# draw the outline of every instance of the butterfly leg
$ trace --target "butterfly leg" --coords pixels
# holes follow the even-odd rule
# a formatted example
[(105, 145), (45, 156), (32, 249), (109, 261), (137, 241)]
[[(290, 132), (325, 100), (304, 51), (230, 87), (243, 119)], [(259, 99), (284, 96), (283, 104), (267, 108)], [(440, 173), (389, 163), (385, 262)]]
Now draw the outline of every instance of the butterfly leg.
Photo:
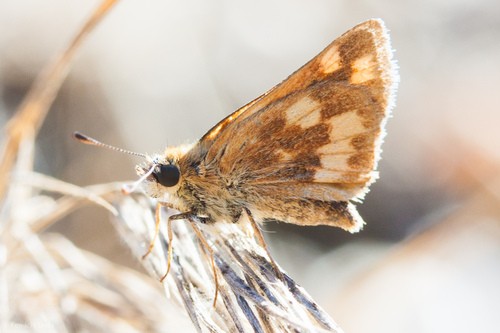
[(167, 270), (160, 280), (160, 282), (164, 282), (163, 281), (167, 276), (170, 270), (171, 266), (171, 262), (173, 254), (172, 251), (172, 243), (173, 237), (172, 226), (172, 221), (177, 220), (190, 219), (193, 214), (190, 212), (186, 212), (188, 213), (182, 213), (169, 216), (168, 220), (167, 221), (167, 230), (168, 244), (167, 265)]
[(252, 226), (253, 229), (259, 243), (264, 249), (277, 276), (280, 280), (285, 281), (283, 274), (274, 260), (268, 248), (264, 238), (261, 230), (259, 226), (253, 217), (253, 216), (248, 208), (244, 207), (244, 209)]
[(217, 306), (216, 305), (218, 294), (219, 286), (218, 277), (215, 264), (214, 255), (213, 249), (210, 246), (207, 241), (198, 227), (196, 223), (197, 217), (195, 216), (194, 218), (190, 219), (192, 228), (196, 234), (197, 237), (201, 243), (204, 249), (208, 251), (210, 257), (213, 273), (215, 285), (215, 293), (213, 303), (213, 307)]
[(151, 253), (154, 247), (155, 242), (159, 234), (161, 219), (161, 207), (164, 206), (169, 208), (173, 208), (172, 207), (169, 203), (162, 203), (158, 202), (156, 206), (155, 213), (155, 232), (153, 237), (151, 240), (147, 251), (142, 257), (143, 260)]

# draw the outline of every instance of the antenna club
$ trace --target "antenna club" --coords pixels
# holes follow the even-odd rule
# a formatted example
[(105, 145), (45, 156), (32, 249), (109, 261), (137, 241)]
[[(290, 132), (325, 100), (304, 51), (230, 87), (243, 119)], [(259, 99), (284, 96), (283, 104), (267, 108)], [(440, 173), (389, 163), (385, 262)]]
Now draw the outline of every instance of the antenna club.
[(148, 158), (145, 154), (134, 152), (107, 144), (101, 142), (97, 140), (83, 134), (79, 132), (73, 132), (73, 137), (82, 143), (96, 146), (105, 148), (123, 153), (141, 157), (144, 158)]
[(94, 140), (93, 140), (87, 136), (77, 131), (76, 131), (73, 133), (73, 137), (77, 140), (83, 143), (88, 144), (93, 144), (94, 142)]

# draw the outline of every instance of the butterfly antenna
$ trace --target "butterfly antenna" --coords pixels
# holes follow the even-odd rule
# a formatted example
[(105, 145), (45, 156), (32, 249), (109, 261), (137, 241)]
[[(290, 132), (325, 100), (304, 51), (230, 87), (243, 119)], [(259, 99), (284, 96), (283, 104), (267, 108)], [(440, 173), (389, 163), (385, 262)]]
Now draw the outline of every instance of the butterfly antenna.
[(85, 144), (101, 147), (127, 154), (141, 157), (145, 158), (147, 157), (145, 154), (134, 152), (120, 148), (107, 144), (101, 142), (93, 138), (83, 134), (79, 132), (74, 132), (73, 137), (74, 135), (74, 138), (81, 142)]
[(134, 183), (130, 184), (126, 184), (122, 186), (122, 192), (127, 195), (131, 193), (136, 190), (141, 183), (149, 176), (153, 173), (157, 164), (153, 164), (149, 170), (136, 181)]

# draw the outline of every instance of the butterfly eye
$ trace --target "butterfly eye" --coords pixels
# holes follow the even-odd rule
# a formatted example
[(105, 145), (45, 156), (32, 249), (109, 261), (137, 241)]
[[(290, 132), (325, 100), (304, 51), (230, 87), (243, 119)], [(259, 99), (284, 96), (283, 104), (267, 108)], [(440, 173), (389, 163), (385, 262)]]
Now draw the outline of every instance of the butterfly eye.
[(170, 187), (175, 186), (179, 182), (180, 176), (180, 171), (178, 167), (174, 165), (170, 164), (166, 165), (160, 164), (156, 170), (152, 174), (156, 181), (162, 185), (166, 187)]

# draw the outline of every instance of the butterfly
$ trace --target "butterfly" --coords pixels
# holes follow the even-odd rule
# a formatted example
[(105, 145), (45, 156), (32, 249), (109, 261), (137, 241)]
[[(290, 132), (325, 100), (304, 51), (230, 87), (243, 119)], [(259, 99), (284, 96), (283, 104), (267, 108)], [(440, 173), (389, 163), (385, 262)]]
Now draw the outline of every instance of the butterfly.
[(226, 222), (237, 223), (244, 211), (259, 221), (269, 219), (302, 225), (328, 225), (340, 227), (351, 232), (358, 231), (364, 223), (353, 204), (363, 198), (369, 186), (377, 177), (376, 169), (386, 121), (393, 103), (397, 76), (387, 32), (381, 20), (369, 20), (353, 28), (336, 40), (318, 55), (280, 84), (219, 122), (194, 145), (166, 148), (164, 153), (151, 157), (148, 162), (136, 168), (140, 175), (150, 174), (144, 179), (147, 194), (183, 212), (200, 218), (205, 223)]
[[(364, 224), (354, 204), (360, 202), (378, 176), (376, 170), (380, 155), (380, 148), (385, 132), (384, 127), (394, 103), (398, 76), (388, 33), (381, 19), (372, 19), (355, 26), (333, 42), (309, 62), (271, 90), (247, 104), (216, 124), (197, 143), (176, 147), (167, 147), (163, 153), (146, 157), (146, 161), (135, 168), (146, 193), (163, 205), (176, 209), (179, 213), (169, 217), (169, 234), (171, 221), (181, 219), (208, 224), (215, 223), (237, 223), (246, 217), (258, 231), (257, 224), (267, 220), (275, 220), (301, 225), (326, 225), (339, 227), (351, 232), (357, 232)], [(172, 251), (169, 244), (169, 260)]]

